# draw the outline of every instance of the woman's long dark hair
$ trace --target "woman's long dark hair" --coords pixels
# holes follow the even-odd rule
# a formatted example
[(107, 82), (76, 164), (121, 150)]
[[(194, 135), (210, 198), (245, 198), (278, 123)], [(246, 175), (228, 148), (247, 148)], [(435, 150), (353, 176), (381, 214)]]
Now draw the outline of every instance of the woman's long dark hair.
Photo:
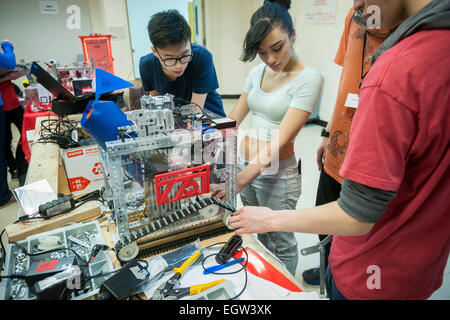
[(260, 42), (272, 31), (274, 27), (280, 26), (290, 37), (294, 30), (292, 19), (288, 11), (290, 8), (291, 0), (265, 0), (264, 5), (257, 10), (253, 15), (251, 19), (251, 26), (245, 37), (243, 48), (243, 53), (241, 59), (244, 62), (253, 61), (257, 54)]

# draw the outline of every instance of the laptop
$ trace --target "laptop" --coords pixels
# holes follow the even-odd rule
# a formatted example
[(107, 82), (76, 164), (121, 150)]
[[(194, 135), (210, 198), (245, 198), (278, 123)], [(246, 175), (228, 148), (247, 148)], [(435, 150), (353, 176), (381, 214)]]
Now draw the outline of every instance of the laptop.
[(39, 83), (43, 86), (56, 97), (56, 100), (66, 100), (72, 102), (87, 100), (95, 98), (95, 93), (93, 92), (75, 96), (60, 83), (37, 63), (38, 62), (33, 61), (30, 71), (30, 73), (34, 75)]

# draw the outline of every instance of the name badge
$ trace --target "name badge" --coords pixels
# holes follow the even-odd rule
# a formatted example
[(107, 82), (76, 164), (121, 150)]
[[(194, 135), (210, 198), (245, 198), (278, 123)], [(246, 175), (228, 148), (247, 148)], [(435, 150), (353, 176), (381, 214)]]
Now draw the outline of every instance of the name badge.
[(347, 97), (347, 99), (345, 103), (345, 107), (356, 108), (358, 107), (359, 101), (359, 95), (357, 94), (353, 94), (349, 93)]

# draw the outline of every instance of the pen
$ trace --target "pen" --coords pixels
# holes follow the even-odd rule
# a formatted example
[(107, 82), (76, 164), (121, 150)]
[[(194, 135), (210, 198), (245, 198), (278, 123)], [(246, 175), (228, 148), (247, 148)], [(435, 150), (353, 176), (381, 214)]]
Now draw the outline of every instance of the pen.
[(236, 259), (233, 260), (224, 264), (222, 264), (214, 266), (207, 268), (202, 272), (205, 274), (206, 274), (218, 271), (223, 269), (241, 262), (245, 260), (245, 259), (243, 256), (242, 258)]

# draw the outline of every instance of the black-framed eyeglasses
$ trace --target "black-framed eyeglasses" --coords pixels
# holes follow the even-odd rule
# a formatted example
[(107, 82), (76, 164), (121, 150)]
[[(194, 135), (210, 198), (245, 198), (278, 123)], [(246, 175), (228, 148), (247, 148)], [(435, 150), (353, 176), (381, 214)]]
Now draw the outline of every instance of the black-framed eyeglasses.
[[(166, 67), (171, 67), (176, 65), (178, 61), (182, 64), (186, 64), (190, 62), (192, 60), (193, 56), (193, 54), (187, 55), (177, 58), (171, 58), (163, 59), (160, 54), (157, 48), (155, 46), (155, 49), (160, 58), (163, 62)], [(192, 51), (192, 44), (191, 46), (191, 53)]]

